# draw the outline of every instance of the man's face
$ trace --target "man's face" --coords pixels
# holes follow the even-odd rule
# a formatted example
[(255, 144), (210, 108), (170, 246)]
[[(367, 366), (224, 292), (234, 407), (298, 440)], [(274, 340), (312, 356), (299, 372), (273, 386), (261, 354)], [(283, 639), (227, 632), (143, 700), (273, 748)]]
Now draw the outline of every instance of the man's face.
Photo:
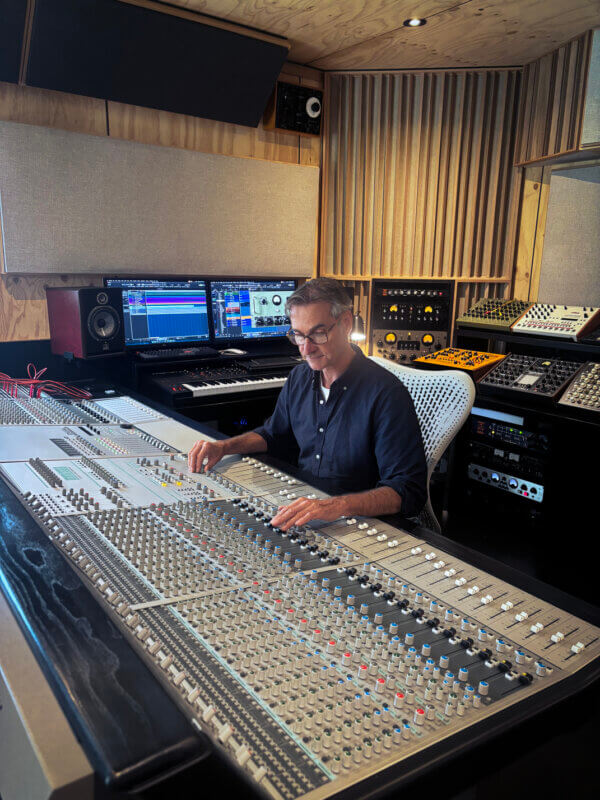
[(307, 340), (299, 348), (300, 354), (313, 370), (322, 370), (335, 365), (341, 356), (346, 351), (348, 339), (352, 326), (352, 314), (347, 310), (336, 320), (331, 314), (331, 305), (323, 301), (299, 306), (292, 306), (290, 313), (291, 328), (297, 333), (309, 335), (328, 330), (328, 341), (322, 344), (315, 344)]

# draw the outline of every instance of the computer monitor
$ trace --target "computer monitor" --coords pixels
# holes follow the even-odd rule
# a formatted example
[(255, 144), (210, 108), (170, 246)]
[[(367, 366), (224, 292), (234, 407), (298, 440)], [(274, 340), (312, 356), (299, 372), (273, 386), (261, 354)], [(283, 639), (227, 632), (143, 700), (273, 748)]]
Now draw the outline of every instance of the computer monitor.
[(286, 299), (296, 290), (296, 281), (275, 279), (247, 280), (227, 280), (211, 281), (211, 300), (214, 337), (218, 340), (229, 339), (258, 339), (284, 336), (289, 328), (289, 319), (285, 313)]
[(105, 287), (122, 288), (125, 335), (125, 342), (128, 347), (175, 345), (209, 340), (210, 336), (206, 280), (196, 280), (132, 278), (104, 278)]

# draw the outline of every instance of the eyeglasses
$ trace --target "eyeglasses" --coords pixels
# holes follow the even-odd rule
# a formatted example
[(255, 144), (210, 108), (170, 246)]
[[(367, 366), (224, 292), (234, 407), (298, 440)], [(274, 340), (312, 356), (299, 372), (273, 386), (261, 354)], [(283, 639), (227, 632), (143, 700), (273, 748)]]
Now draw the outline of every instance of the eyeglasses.
[(329, 332), (338, 324), (339, 320), (336, 320), (333, 324), (324, 330), (316, 332), (310, 335), (305, 335), (298, 333), (292, 329), (287, 332), (287, 336), (292, 343), (298, 346), (302, 346), (307, 340), (314, 344), (322, 344), (327, 342)]

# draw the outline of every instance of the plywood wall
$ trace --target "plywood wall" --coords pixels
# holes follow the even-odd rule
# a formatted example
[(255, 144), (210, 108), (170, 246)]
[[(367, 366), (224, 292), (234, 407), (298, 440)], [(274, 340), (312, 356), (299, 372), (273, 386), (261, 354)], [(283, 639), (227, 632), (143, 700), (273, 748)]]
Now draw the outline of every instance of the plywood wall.
[[(0, 83), (0, 119), (58, 128), (101, 136), (109, 136), (147, 143), (228, 155), (242, 156), (291, 163), (321, 165), (321, 139), (267, 131), (260, 126), (256, 129), (160, 111), (5, 83)], [(45, 299), (45, 286), (68, 285), (75, 286), (99, 284), (102, 276), (40, 275), (28, 277), (14, 277), (0, 274), (0, 341), (45, 339), (49, 336)], [(319, 88), (323, 85), (320, 72), (290, 64), (285, 67), (280, 79)]]

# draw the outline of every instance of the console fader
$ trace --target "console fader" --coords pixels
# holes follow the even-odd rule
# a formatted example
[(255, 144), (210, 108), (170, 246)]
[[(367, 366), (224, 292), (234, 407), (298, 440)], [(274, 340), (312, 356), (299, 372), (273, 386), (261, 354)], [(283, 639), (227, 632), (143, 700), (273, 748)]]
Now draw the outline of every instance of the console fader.
[[(271, 798), (325, 798), (391, 767), (401, 773), (413, 756), (468, 729), (476, 739), (479, 724), (535, 695), (542, 697), (600, 657), (600, 629), (382, 520), (344, 517), (332, 523), (315, 523), (284, 533), (270, 523), (277, 505), (303, 495), (324, 496), (308, 485), (253, 458), (228, 457), (206, 474), (188, 474), (185, 453), (198, 436), (195, 431), (125, 398), (87, 403), (87, 412), (111, 415), (102, 425), (128, 424), (165, 446), (164, 452), (131, 455), (67, 455), (45, 460), (29, 452), (14, 460), (1, 459), (0, 473), (137, 650), (145, 657), (193, 724), (207, 733), (226, 756), (243, 769), (249, 782)], [(33, 412), (28, 438), (42, 450), (49, 433), (46, 419), (38, 426)], [(45, 411), (57, 415), (56, 400)]]

